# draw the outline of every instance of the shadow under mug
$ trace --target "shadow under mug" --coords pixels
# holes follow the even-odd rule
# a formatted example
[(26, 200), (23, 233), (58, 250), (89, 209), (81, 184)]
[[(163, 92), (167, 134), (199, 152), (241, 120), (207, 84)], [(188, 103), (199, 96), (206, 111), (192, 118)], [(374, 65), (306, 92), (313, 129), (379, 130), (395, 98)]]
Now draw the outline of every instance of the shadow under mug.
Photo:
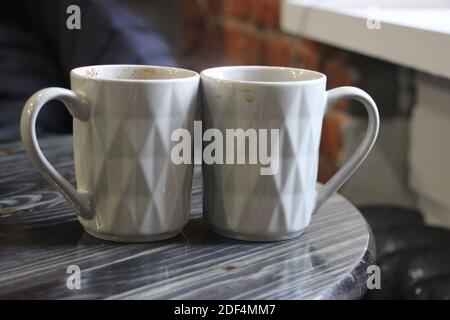
[[(192, 132), (197, 106), (199, 76), (196, 72), (177, 68), (130, 65), (103, 65), (77, 68), (70, 72), (72, 90), (57, 88), (48, 88), (38, 91), (26, 102), (21, 119), (21, 135), (23, 144), (29, 156), (39, 170), (64, 196), (75, 209), (86, 232), (95, 237), (112, 241), (135, 242), (166, 239), (179, 233), (187, 222), (189, 214), (193, 168), (192, 164), (174, 164), (171, 160), (171, 132), (182, 127)], [(52, 99), (63, 101), (73, 117), (73, 129), (75, 168), (77, 190), (59, 174), (43, 155), (37, 141), (35, 129), (36, 118), (41, 108)]]
[[(279, 139), (270, 147), (279, 150), (278, 168), (271, 174), (261, 174), (262, 163), (249, 164), (249, 153), (245, 154), (245, 164), (220, 163), (203, 164), (204, 194), (204, 215), (211, 229), (224, 236), (238, 239), (254, 241), (270, 241), (287, 239), (300, 235), (310, 222), (311, 216), (354, 172), (362, 163), (374, 145), (379, 129), (379, 116), (375, 102), (366, 92), (354, 87), (342, 87), (326, 91), (326, 76), (318, 72), (293, 68), (253, 66), (234, 66), (207, 69), (201, 72), (202, 94), (202, 117), (204, 130), (213, 129), (223, 133), (231, 129), (254, 130), (279, 130)], [(318, 158), (323, 118), (327, 110), (343, 99), (354, 99), (362, 103), (368, 114), (369, 121), (367, 131), (361, 143), (355, 152), (335, 175), (323, 187), (317, 187)], [(224, 148), (223, 159), (228, 159), (227, 149)], [(250, 151), (244, 147), (241, 151)]]

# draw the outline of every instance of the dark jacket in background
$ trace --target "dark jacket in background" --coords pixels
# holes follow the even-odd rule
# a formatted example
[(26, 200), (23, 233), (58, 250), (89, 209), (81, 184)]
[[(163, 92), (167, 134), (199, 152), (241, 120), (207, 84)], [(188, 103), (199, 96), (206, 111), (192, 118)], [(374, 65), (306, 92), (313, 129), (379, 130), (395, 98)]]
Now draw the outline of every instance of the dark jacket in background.
[[(145, 23), (114, 1), (76, 0), (15, 0), (13, 1), (0, 1), (0, 142), (19, 138), (19, 121), (22, 107), (27, 98), (39, 89), (51, 86), (69, 87), (69, 71), (75, 67), (99, 64), (142, 64), (175, 66), (171, 50), (161, 37), (151, 31)], [(60, 102), (52, 102), (41, 111), (38, 122), (39, 130), (46, 132), (70, 132), (72, 119)], [(65, 24), (70, 14), (66, 13), (67, 7), (73, 4), (78, 5), (81, 10), (81, 30), (69, 30)]]

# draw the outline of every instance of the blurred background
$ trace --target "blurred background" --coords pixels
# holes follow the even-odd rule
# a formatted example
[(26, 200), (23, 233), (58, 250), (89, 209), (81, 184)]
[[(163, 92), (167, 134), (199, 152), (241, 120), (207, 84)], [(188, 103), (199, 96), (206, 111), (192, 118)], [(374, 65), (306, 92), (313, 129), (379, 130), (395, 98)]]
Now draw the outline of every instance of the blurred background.
[[(450, 298), (450, 174), (448, 168), (450, 149), (448, 138), (450, 134), (450, 25), (450, 5), (444, 1), (326, 1), (278, 0), (212, 0), (18, 1), (0, 8), (0, 140), (4, 142), (18, 139), (18, 123), (22, 105), (35, 90), (50, 86), (68, 86), (69, 69), (83, 65), (114, 63), (133, 63), (178, 66), (199, 71), (212, 66), (229, 65), (260, 65), (287, 66), (317, 70), (327, 75), (329, 89), (341, 86), (357, 86), (368, 92), (377, 103), (381, 117), (381, 129), (378, 141), (369, 158), (340, 192), (360, 209), (372, 227), (377, 245), (377, 262), (383, 270), (383, 289), (368, 293), (367, 298)], [(342, 102), (325, 117), (320, 152), (319, 180), (324, 183), (335, 173), (359, 144), (367, 124), (363, 108), (351, 102)], [(40, 118), (40, 131), (45, 134), (69, 133), (71, 129), (71, 120), (62, 106), (55, 102)], [(71, 4), (80, 5), (82, 15), (81, 30), (67, 30), (66, 25), (66, 7)], [(366, 15), (384, 12), (387, 22)], [(385, 26), (392, 31), (384, 38), (378, 36)], [(407, 46), (393, 41), (396, 31)], [(428, 40), (435, 46), (427, 47)]]

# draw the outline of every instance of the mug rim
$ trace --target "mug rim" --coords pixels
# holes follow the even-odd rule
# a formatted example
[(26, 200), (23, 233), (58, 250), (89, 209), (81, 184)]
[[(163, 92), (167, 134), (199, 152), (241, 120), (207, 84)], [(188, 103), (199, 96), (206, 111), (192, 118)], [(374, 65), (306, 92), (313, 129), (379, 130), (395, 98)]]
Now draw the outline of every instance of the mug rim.
[[(79, 79), (97, 81), (102, 82), (131, 83), (146, 83), (169, 82), (177, 82), (190, 81), (200, 77), (199, 73), (195, 71), (183, 68), (164, 66), (151, 65), (129, 64), (106, 64), (102, 65), (93, 65), (83, 66), (75, 68), (70, 71), (70, 77), (79, 78)], [(86, 72), (90, 70), (106, 69), (108, 68), (114, 68), (123, 69), (127, 68), (136, 69), (161, 69), (169, 71), (170, 70), (179, 72), (183, 72), (189, 74), (188, 76), (180, 77), (169, 78), (149, 79), (144, 78), (140, 79), (112, 77), (98, 77), (95, 75), (90, 75)]]
[[(276, 86), (277, 85), (289, 85), (310, 84), (319, 83), (326, 80), (326, 75), (320, 72), (312, 70), (300, 68), (291, 67), (273, 66), (249, 65), (241, 65), (237, 66), (228, 66), (214, 67), (203, 70), (200, 74), (200, 77), (224, 83), (233, 83), (251, 85), (251, 84)], [(314, 74), (316, 78), (310, 79), (305, 79), (282, 81), (261, 81), (245, 80), (233, 79), (224, 77), (222, 78), (212, 75), (211, 73), (220, 69), (229, 70), (250, 70), (261, 69), (270, 70), (291, 71)]]

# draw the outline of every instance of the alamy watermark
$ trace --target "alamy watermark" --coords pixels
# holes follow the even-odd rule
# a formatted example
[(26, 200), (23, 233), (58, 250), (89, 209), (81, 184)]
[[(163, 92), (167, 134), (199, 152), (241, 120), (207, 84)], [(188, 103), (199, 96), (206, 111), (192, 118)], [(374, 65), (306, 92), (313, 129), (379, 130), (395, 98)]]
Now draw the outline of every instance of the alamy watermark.
[(72, 30), (80, 30), (81, 28), (81, 10), (79, 6), (77, 5), (71, 5), (66, 8), (66, 13), (69, 14), (68, 18), (66, 20), (66, 25), (67, 29)]
[(370, 290), (380, 290), (381, 288), (381, 271), (379, 266), (377, 265), (369, 265), (366, 271), (369, 276), (368, 277), (366, 283), (367, 288)]
[[(208, 165), (215, 164), (236, 164), (241, 165), (246, 164), (261, 165), (260, 170), (260, 175), (274, 175), (278, 172), (279, 166), (279, 129), (258, 129), (250, 128), (245, 130), (241, 128), (233, 129), (227, 129), (223, 132), (215, 128), (209, 128), (202, 134), (202, 121), (194, 121), (194, 137), (192, 137), (190, 131), (184, 128), (179, 128), (174, 130), (171, 135), (171, 141), (178, 143), (173, 146), (171, 153), (171, 159), (174, 164), (192, 164), (193, 157), (195, 165), (203, 162)], [(192, 155), (192, 144), (194, 147), (194, 158)], [(206, 145), (202, 148), (204, 141)]]
[(370, 5), (366, 10), (367, 18), (366, 23), (366, 27), (370, 30), (378, 30), (382, 28), (381, 22), (382, 16), (382, 10), (376, 5)]
[(80, 290), (81, 288), (81, 270), (79, 266), (77, 265), (69, 265), (66, 270), (66, 273), (69, 274), (66, 281), (66, 285), (69, 290)]

